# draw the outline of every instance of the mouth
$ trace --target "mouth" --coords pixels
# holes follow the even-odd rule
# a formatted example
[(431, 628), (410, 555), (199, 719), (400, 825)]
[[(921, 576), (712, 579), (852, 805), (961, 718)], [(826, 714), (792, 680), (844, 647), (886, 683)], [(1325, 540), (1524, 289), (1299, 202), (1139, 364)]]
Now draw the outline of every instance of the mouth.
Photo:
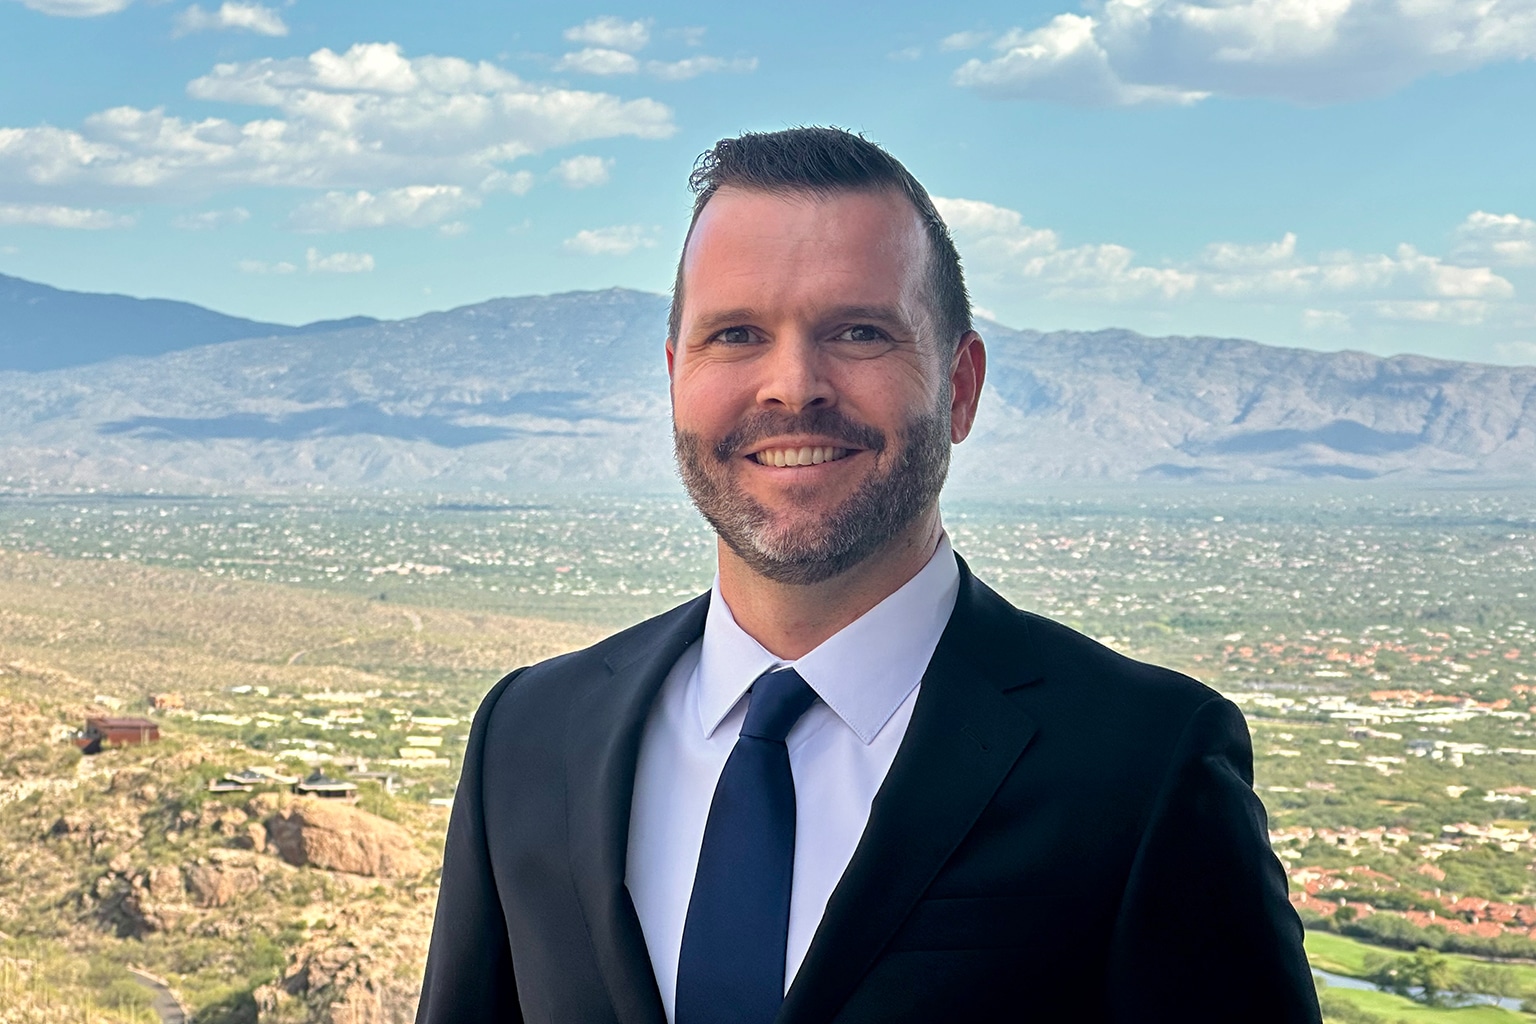
[(750, 454), (748, 458), (760, 465), (780, 468), (818, 465), (843, 459), (854, 453), (855, 449), (835, 446), (818, 445), (812, 446), (778, 447), (768, 448)]

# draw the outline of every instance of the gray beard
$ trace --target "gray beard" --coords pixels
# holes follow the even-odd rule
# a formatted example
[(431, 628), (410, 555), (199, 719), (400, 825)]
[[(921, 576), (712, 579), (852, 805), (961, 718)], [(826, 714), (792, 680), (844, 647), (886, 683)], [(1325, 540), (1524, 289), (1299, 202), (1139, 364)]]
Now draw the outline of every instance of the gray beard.
[(695, 506), (722, 539), (756, 574), (779, 583), (802, 585), (819, 583), (844, 573), (887, 545), (937, 501), (950, 461), (948, 398), (936, 409), (911, 419), (901, 431), (896, 461), (885, 474), (872, 477), (822, 521), (789, 527), (775, 527), (772, 512), (731, 484), (732, 465), (745, 447), (766, 436), (795, 433), (823, 434), (843, 438), (879, 454), (887, 445), (885, 434), (852, 421), (833, 409), (813, 409), (794, 417), (758, 414), (710, 448), (699, 434), (673, 428), (675, 453), (681, 478)]

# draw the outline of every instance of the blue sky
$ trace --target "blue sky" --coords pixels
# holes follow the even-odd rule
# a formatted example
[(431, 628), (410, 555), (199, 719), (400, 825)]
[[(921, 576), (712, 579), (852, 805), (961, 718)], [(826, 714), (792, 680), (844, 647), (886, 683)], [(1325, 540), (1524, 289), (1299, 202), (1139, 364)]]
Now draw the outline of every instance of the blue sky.
[(0, 272), (68, 288), (184, 299), (240, 315), (291, 323), (360, 313), (396, 318), (488, 298), (620, 285), (662, 292), (668, 285), (691, 201), (684, 184), (694, 157), (720, 136), (810, 122), (854, 127), (893, 150), (935, 194), (957, 237), (979, 309), (1010, 326), (1243, 336), (1274, 344), (1536, 364), (1536, 0), (1110, 0), (964, 4), (618, 4), (223, 2), (124, 0), (0, 0)]

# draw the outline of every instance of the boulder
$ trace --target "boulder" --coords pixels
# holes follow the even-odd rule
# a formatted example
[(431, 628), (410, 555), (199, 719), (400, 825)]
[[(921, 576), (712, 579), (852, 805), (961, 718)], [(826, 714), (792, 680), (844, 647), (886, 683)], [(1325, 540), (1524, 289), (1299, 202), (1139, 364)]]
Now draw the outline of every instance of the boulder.
[(260, 874), (254, 866), (245, 865), (191, 864), (186, 869), (186, 886), (198, 906), (208, 908), (227, 906), (239, 896), (255, 891), (260, 886)]
[(406, 877), (423, 873), (431, 866), (408, 832), (397, 824), (347, 804), (313, 799), (295, 801), (267, 820), (267, 845), (288, 863), (297, 866), (310, 866), (353, 874), (386, 878)]
[(108, 874), (97, 879), (91, 891), (96, 903), (96, 916), (100, 924), (121, 938), (141, 939), (149, 933), (164, 930), (173, 923), (147, 900), (146, 884), (142, 878), (130, 878), (115, 874)]
[(261, 1024), (299, 1019), (337, 1024), (410, 1024), (415, 1019), (419, 989), (413, 973), (402, 979), (398, 970), (390, 970), (388, 961), (380, 962), (371, 952), (347, 942), (328, 944), (323, 940), (294, 950), (289, 966), (279, 980), (256, 988), (252, 994)]
[(90, 824), (88, 817), (82, 813), (65, 813), (56, 820), (49, 830), (49, 836), (54, 837), (81, 835), (88, 833)]
[(161, 865), (150, 868), (146, 873), (146, 888), (155, 901), (166, 902), (175, 900), (182, 894), (183, 888), (182, 872), (174, 866)]

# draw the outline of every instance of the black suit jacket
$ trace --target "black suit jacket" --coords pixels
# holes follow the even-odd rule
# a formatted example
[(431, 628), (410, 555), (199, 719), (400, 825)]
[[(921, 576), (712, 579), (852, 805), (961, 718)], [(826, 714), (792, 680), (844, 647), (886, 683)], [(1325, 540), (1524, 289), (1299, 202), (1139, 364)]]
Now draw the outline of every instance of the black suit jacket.
[[(883, 1022), (1317, 1022), (1320, 1014), (1283, 872), (1268, 846), (1265, 814), (1251, 787), (1251, 749), (1246, 725), (1234, 705), (1189, 677), (1127, 659), (1059, 624), (1018, 610), (973, 577), (963, 564), (956, 608), (925, 674), (905, 738), (874, 802), (865, 832), (834, 894), (777, 1019), (784, 1024)], [(657, 690), (680, 653), (703, 633), (707, 595), (590, 647), (510, 674), (489, 693), (475, 719), (449, 828), (441, 890), (418, 1021), (427, 1024), (503, 1021), (664, 1024), (663, 1010), (637, 916), (624, 883), (628, 823), (641, 730)]]

